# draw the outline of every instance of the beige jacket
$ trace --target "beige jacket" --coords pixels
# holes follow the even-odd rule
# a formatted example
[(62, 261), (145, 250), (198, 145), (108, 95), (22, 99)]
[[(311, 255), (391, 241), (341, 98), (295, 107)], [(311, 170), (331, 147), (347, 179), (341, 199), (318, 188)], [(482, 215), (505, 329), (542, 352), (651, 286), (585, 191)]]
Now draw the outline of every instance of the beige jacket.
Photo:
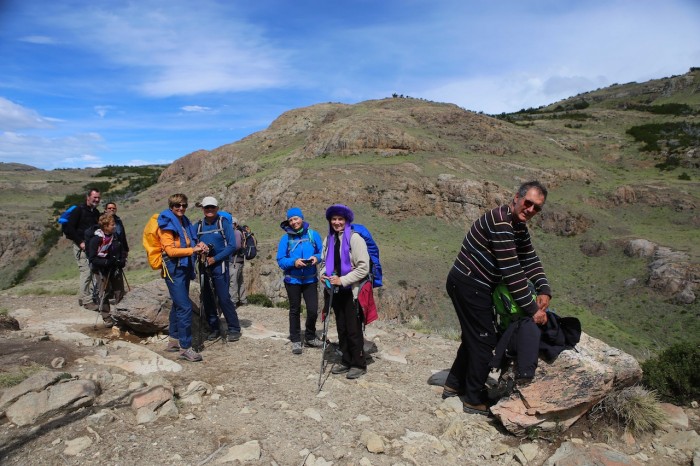
[[(340, 277), (341, 283), (343, 287), (351, 286), (354, 299), (357, 299), (359, 292), (361, 282), (368, 276), (370, 269), (370, 259), (366, 243), (359, 233), (352, 233), (350, 240), (350, 258), (352, 266), (352, 270), (347, 274)], [(325, 274), (325, 265), (327, 250), (328, 236), (323, 241), (323, 251), (321, 265), (319, 268), (321, 275)], [(340, 233), (338, 238), (341, 242), (344, 233)]]

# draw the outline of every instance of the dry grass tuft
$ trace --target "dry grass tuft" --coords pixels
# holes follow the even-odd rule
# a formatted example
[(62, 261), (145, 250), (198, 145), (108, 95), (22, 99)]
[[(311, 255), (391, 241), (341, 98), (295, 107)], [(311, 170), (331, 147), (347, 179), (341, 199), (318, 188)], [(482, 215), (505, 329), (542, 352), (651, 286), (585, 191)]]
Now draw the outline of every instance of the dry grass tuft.
[(594, 419), (605, 418), (624, 426), (625, 430), (635, 434), (650, 432), (660, 427), (666, 420), (666, 416), (662, 409), (656, 392), (648, 390), (641, 386), (637, 385), (610, 394), (594, 407), (591, 414)]

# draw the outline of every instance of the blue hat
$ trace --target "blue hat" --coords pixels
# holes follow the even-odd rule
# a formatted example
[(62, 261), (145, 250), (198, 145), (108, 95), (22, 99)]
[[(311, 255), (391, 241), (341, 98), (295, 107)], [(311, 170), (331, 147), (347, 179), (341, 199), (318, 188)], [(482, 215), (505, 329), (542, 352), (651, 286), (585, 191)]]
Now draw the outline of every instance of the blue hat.
[(288, 210), (286, 214), (286, 218), (289, 219), (293, 217), (299, 217), (304, 220), (304, 216), (301, 209), (297, 207), (293, 207)]
[(326, 210), (326, 219), (330, 221), (331, 217), (335, 215), (345, 218), (347, 223), (352, 223), (354, 219), (354, 214), (350, 208), (342, 204), (335, 204), (331, 206)]

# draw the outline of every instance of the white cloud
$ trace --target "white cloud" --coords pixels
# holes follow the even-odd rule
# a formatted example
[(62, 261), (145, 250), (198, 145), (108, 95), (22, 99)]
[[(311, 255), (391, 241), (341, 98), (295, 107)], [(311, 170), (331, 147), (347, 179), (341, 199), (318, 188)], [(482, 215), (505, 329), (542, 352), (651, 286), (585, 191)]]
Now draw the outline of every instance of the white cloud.
[(0, 130), (11, 130), (35, 128), (49, 128), (53, 127), (51, 119), (43, 117), (33, 110), (22, 106), (0, 96)]
[(0, 132), (0, 161), (7, 162), (20, 162), (37, 167), (47, 169), (61, 167), (74, 167), (97, 166), (103, 165), (99, 157), (94, 154), (105, 150), (103, 137), (96, 133), (87, 133), (56, 137), (38, 136), (7, 131), (9, 132)]
[(20, 41), (30, 43), (42, 45), (52, 45), (58, 43), (52, 38), (47, 36), (35, 35), (29, 35), (31, 36), (26, 36), (19, 38)]
[(109, 105), (96, 105), (98, 106), (94, 106), (94, 110), (100, 118), (104, 118), (110, 110), (114, 109), (114, 107)]
[(75, 40), (108, 62), (127, 68), (135, 82), (134, 86), (140, 93), (153, 97), (163, 97), (211, 92), (233, 92), (274, 87), (287, 81), (286, 52), (278, 50), (269, 44), (261, 29), (238, 19), (232, 6), (215, 2), (204, 2), (196, 7), (188, 2), (141, 1), (143, 2), (91, 4), (91, 8), (77, 10), (73, 8), (55, 11), (51, 16), (54, 25), (72, 31)]
[(188, 112), (206, 112), (211, 110), (211, 108), (210, 107), (194, 105), (187, 105), (189, 106), (185, 106), (181, 107), (182, 110)]

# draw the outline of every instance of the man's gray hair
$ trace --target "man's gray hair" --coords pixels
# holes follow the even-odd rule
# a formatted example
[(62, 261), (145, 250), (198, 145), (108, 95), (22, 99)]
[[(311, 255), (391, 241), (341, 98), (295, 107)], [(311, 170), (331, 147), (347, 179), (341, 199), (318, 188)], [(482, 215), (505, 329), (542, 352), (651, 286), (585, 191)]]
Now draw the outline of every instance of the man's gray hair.
[(529, 190), (534, 188), (540, 192), (546, 200), (548, 192), (546, 187), (536, 180), (523, 183), (519, 188), (517, 193), (520, 198), (524, 198)]

